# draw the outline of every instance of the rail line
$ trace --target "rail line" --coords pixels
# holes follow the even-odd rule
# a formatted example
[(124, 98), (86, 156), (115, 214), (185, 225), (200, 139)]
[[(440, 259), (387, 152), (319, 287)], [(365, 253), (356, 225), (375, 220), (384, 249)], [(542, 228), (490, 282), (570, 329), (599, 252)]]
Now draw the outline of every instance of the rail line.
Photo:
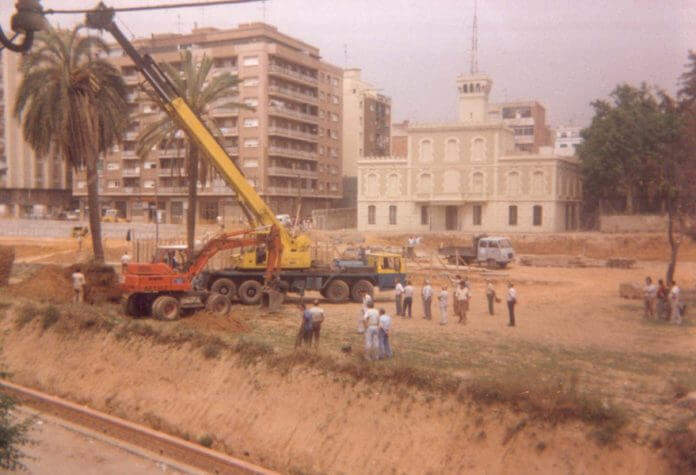
[(127, 442), (165, 457), (181, 462), (209, 473), (222, 474), (243, 474), (274, 475), (278, 473), (234, 457), (215, 451), (140, 425), (31, 389), (0, 379), (0, 392), (9, 395), (22, 404), (122, 441)]

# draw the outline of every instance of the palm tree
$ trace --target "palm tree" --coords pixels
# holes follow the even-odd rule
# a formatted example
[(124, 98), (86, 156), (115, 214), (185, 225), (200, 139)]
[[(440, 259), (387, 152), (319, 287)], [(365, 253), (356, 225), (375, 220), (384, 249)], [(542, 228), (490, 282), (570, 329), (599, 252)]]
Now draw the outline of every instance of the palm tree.
[(21, 70), (23, 77), (18, 89), (13, 114), (22, 121), (23, 137), (40, 157), (55, 149), (75, 169), (86, 168), (90, 228), (95, 262), (104, 263), (104, 253), (101, 238), (101, 228), (98, 188), (97, 163), (99, 155), (118, 142), (127, 124), (128, 106), (126, 99), (126, 86), (119, 70), (97, 56), (108, 53), (108, 45), (99, 38), (80, 35), (80, 26), (70, 30), (50, 29), (37, 35), (35, 45), (22, 61)]
[[(195, 114), (219, 137), (221, 133), (211, 117), (212, 110), (219, 107), (247, 107), (236, 102), (220, 103), (238, 95), (238, 78), (228, 73), (217, 75), (210, 75), (214, 61), (205, 54), (198, 63), (189, 50), (181, 53), (181, 66), (178, 70), (166, 63), (161, 66), (169, 78)], [(195, 234), (197, 199), (197, 182), (205, 182), (209, 171), (207, 160), (199, 160), (199, 149), (169, 116), (163, 115), (144, 128), (138, 138), (137, 153), (143, 160), (154, 147), (164, 144), (178, 144), (182, 139), (186, 146), (184, 166), (188, 180), (187, 244), (189, 257), (193, 255)], [(150, 97), (156, 98), (153, 93), (149, 92)]]

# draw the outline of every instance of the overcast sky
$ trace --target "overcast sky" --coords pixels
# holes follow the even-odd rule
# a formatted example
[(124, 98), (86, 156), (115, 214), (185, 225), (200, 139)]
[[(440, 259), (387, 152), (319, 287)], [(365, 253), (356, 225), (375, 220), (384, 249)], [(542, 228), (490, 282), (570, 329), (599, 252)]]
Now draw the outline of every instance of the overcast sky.
[[(589, 104), (592, 100), (605, 97), (620, 81), (638, 84), (643, 81), (674, 92), (687, 59), (687, 50), (696, 48), (696, 0), (478, 0), (479, 69), (493, 78), (492, 101), (536, 99), (545, 105), (551, 125), (567, 124), (586, 125), (593, 115)], [(228, 28), (247, 21), (261, 21), (263, 17), (284, 32), (319, 47), (324, 59), (337, 65), (362, 68), (365, 79), (393, 98), (393, 121), (408, 119), (417, 122), (452, 121), (457, 115), (455, 77), (469, 70), (473, 0), (269, 0), (263, 3), (118, 14), (123, 29), (140, 37), (155, 32), (189, 32), (195, 25)], [(83, 8), (98, 4), (89, 0), (43, 0), (43, 8)], [(106, 4), (113, 7), (177, 2), (181, 0), (105, 0)], [(0, 22), (6, 31), (16, 0), (0, 0)], [(54, 25), (71, 26), (83, 16), (54, 15), (49, 19)]]

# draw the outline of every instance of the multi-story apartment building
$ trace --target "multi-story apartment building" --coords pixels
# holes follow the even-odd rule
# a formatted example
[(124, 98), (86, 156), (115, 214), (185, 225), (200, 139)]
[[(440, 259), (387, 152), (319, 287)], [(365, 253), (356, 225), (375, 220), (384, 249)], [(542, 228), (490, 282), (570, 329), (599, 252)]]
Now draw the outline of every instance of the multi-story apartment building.
[(18, 87), (22, 79), (19, 69), (21, 55), (13, 53), (1, 55), (0, 86), (0, 214), (21, 217), (55, 215), (71, 207), (71, 176), (68, 166), (57, 153), (42, 157), (35, 154), (33, 150), (24, 140), (21, 124), (13, 115), (14, 104)]
[(536, 153), (539, 152), (540, 147), (553, 145), (553, 140), (552, 135), (546, 123), (546, 111), (543, 105), (536, 101), (522, 101), (520, 102), (508, 102), (489, 105), (488, 113), (491, 120), (500, 120), (514, 131), (515, 144), (516, 150)]
[(361, 70), (357, 68), (344, 69), (343, 80), (343, 168), (344, 198), (341, 206), (350, 207), (355, 207), (357, 203), (357, 163), (360, 158), (365, 156), (388, 155), (390, 150), (391, 108), (391, 99), (381, 93), (373, 86), (361, 79)]
[(559, 156), (577, 156), (577, 147), (581, 144), (583, 140), (580, 134), (582, 127), (576, 126), (560, 126), (555, 129), (555, 138), (554, 153)]
[[(191, 34), (165, 34), (132, 41), (139, 50), (150, 53), (158, 62), (179, 67), (181, 50), (190, 50), (196, 59), (206, 55), (214, 61), (213, 74), (228, 72), (237, 75), (240, 81), (239, 96), (221, 102), (209, 112), (222, 135), (221, 139), (229, 155), (238, 164), (248, 180), (277, 213), (296, 213), (301, 206), (301, 215), (308, 215), (313, 209), (330, 207), (342, 194), (342, 69), (321, 60), (318, 48), (279, 32), (275, 27), (261, 23), (251, 23), (227, 30), (212, 28), (195, 29)], [(108, 59), (122, 70), (128, 86), (132, 112), (132, 124), (122, 143), (106, 156), (100, 171), (100, 193), (103, 208), (116, 208), (122, 216), (138, 221), (151, 220), (157, 208), (164, 222), (179, 223), (185, 221), (187, 202), (183, 141), (154, 149), (144, 161), (135, 153), (138, 134), (152, 117), (162, 112), (140, 92), (139, 83), (143, 81), (128, 57), (116, 46)], [(203, 183), (199, 183), (198, 217), (201, 222), (211, 222), (221, 215), (226, 221), (242, 215), (232, 190), (214, 173)], [(74, 181), (74, 194), (79, 197), (83, 208), (86, 203), (86, 187), (84, 174), (78, 174)], [(230, 106), (231, 101), (243, 102), (248, 108)]]

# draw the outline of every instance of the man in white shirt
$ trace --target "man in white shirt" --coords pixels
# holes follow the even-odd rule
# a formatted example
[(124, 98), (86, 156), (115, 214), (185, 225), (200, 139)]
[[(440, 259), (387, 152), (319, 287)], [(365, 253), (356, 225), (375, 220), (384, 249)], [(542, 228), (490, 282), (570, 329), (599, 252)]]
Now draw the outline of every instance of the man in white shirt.
[(426, 280), (422, 289), (422, 298), (424, 314), (424, 319), (431, 320), (431, 307), (433, 294), (433, 290), (430, 284), (429, 280)]
[(440, 320), (440, 324), (444, 326), (447, 322), (447, 318), (448, 296), (447, 286), (443, 285), (441, 290), (438, 296), (438, 301), (441, 319)]
[(674, 279), (671, 283), (671, 289), (669, 294), (669, 298), (671, 307), (671, 322), (677, 324), (681, 325), (682, 323), (681, 311), (680, 302), (680, 289), (677, 285)]
[(368, 304), (373, 303), (372, 297), (368, 294), (366, 292), (363, 296), (361, 311), (359, 312), (358, 321), (358, 326), (357, 330), (359, 334), (363, 334), (365, 331), (365, 315), (368, 309)]
[(86, 280), (84, 275), (79, 268), (76, 271), (72, 273), (72, 277), (74, 293), (73, 302), (76, 303), (84, 303), (84, 289), (86, 284)]
[(459, 286), (455, 292), (455, 297), (457, 301), (457, 306), (459, 318), (458, 323), (466, 324), (467, 320), (466, 314), (468, 310), (469, 305), (469, 301), (471, 294), (469, 288), (466, 286), (464, 281), (460, 281)]
[(412, 318), (412, 305), (414, 292), (414, 288), (410, 281), (407, 281), (404, 288), (403, 315), (401, 315), (408, 318)]
[(403, 305), (402, 298), (403, 300), (404, 287), (399, 280), (396, 284), (395, 288), (396, 316), (403, 316)]
[(494, 302), (500, 302), (500, 300), (497, 296), (494, 285), (491, 280), (487, 280), (486, 295), (487, 298), (489, 315), (494, 315)]
[(368, 304), (368, 309), (365, 313), (364, 320), (365, 328), (365, 355), (366, 359), (371, 360), (377, 359), (379, 348), (378, 334), (379, 320), (379, 312), (375, 309), (372, 300)]
[(655, 318), (655, 304), (657, 296), (657, 287), (652, 281), (651, 277), (646, 277), (644, 289), (644, 316), (646, 319)]
[(127, 251), (121, 256), (120, 260), (122, 267), (122, 272), (126, 272), (127, 267), (131, 260), (131, 256), (129, 255)]
[(380, 313), (378, 325), (379, 345), (379, 359), (388, 358), (392, 358), (393, 354), (392, 353), (390, 341), (391, 323), (391, 318), (382, 307), (379, 312)]
[(317, 349), (319, 344), (321, 326), (324, 319), (324, 313), (323, 309), (319, 306), (319, 302), (316, 298), (313, 302), (313, 306), (309, 309), (312, 319), (312, 328), (310, 338), (310, 345), (313, 343)]
[(516, 304), (516, 291), (512, 282), (508, 282), (508, 288), (507, 301), (509, 316), (509, 325), (507, 326), (514, 327), (515, 325), (515, 317), (514, 308)]

